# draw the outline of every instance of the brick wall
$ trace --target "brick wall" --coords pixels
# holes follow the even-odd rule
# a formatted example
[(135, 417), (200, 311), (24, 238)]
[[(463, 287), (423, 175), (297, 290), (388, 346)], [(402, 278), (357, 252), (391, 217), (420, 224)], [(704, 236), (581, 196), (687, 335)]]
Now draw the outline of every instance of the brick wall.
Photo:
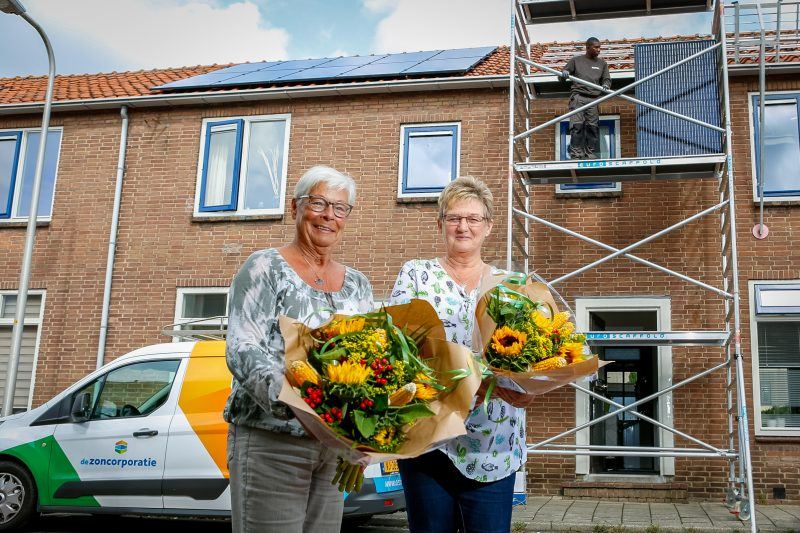
[[(291, 113), (288, 191), (311, 164), (329, 164), (356, 177), (359, 187), (358, 205), (349, 220), (338, 259), (363, 271), (372, 281), (377, 298), (385, 297), (401, 264), (409, 258), (440, 255), (440, 240), (434, 230), (436, 204), (396, 202), (400, 124), (422, 122), (461, 121), (461, 173), (483, 177), (496, 193), (497, 214), (494, 232), (486, 246), (485, 260), (502, 265), (505, 252), (505, 185), (507, 162), (507, 97), (504, 91), (478, 90), (314, 99), (158, 110), (132, 109), (107, 351), (107, 361), (139, 346), (164, 341), (158, 330), (173, 319), (177, 286), (227, 286), (242, 261), (251, 251), (291, 241), (293, 220), (198, 221), (192, 220), (201, 122), (206, 117)], [(52, 123), (65, 127), (52, 223), (38, 232), (32, 286), (48, 289), (34, 400), (36, 406), (94, 368), (119, 136), (120, 119), (114, 111), (55, 115)], [(553, 186), (535, 187), (534, 210), (549, 219), (615, 246), (622, 247), (716, 202), (714, 182), (624, 183), (622, 195), (611, 198), (556, 198)], [(797, 247), (800, 207), (768, 207), (766, 217), (771, 233), (767, 241), (755, 241), (749, 231), (757, 219), (757, 207), (752, 204), (747, 91), (755, 88), (756, 80), (736, 78), (732, 86), (744, 349), (749, 392), (750, 382), (747, 279), (799, 279)], [(671, 295), (673, 329), (712, 329), (720, 327), (721, 302), (705, 292), (621, 258), (563, 284), (564, 296)], [(715, 285), (719, 285), (717, 219), (714, 215), (640, 249), (638, 254)], [(723, 373), (674, 394), (675, 426), (721, 446), (724, 442)], [(760, 439), (752, 442), (757, 489), (770, 497), (772, 485), (785, 484), (788, 498), (800, 502), (800, 439)], [(605, 255), (597, 247), (533, 226), (534, 267), (549, 279)], [(530, 442), (574, 425), (574, 393), (563, 389), (544, 396), (529, 413)], [(724, 461), (677, 459), (675, 483), (686, 484), (689, 498), (717, 499), (726, 483)], [(574, 459), (533, 456), (528, 461), (529, 492), (553, 495), (575, 479)], [(0, 288), (16, 288), (24, 228), (0, 227), (0, 265)], [(673, 349), (675, 382), (721, 359), (720, 350)], [(634, 108), (626, 103), (602, 105), (601, 113), (621, 116), (622, 156), (635, 155)], [(541, 122), (565, 112), (564, 100), (538, 100), (535, 122)], [(538, 160), (554, 158), (553, 132), (549, 130), (534, 137), (534, 151)], [(769, 77), (769, 90), (800, 89), (798, 78)], [(38, 116), (21, 118), (0, 117), (0, 128), (38, 125)]]

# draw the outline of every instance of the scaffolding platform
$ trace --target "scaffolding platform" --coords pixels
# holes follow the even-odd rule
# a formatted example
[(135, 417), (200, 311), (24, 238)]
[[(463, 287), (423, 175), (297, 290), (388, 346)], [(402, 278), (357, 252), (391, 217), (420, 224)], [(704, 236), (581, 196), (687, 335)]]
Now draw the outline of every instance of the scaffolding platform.
[(561, 0), (519, 0), (519, 4), (523, 11), (526, 25), (624, 17), (688, 13), (708, 11), (712, 9), (713, 0)]
[(515, 163), (515, 170), (523, 176), (526, 183), (530, 185), (546, 184), (585, 183), (616, 181), (665, 180), (688, 179), (716, 179), (722, 171), (726, 157), (725, 153), (693, 156), (675, 156), (652, 158), (628, 158), (539, 162), (523, 162)]

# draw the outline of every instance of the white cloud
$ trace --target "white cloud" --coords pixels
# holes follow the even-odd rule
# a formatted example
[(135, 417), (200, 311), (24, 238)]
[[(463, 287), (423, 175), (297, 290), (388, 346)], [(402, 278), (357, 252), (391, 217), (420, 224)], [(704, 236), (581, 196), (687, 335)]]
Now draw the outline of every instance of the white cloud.
[(162, 67), (286, 58), (289, 35), (284, 29), (267, 27), (256, 4), (251, 1), (244, 1), (225, 6), (200, 0), (127, 0), (123, 2), (103, 0), (27, 0), (26, 6), (35, 18), (49, 31), (54, 31), (64, 39), (82, 39), (88, 55), (98, 49), (117, 60), (120, 69)]
[[(362, 0), (365, 8), (373, 12), (386, 14), (377, 25), (373, 48), (375, 52), (392, 52), (507, 44), (509, 40), (510, 13), (508, 0), (379, 0)], [(569, 23), (528, 26), (532, 42), (584, 40), (593, 35), (603, 39), (616, 39), (646, 36), (710, 33), (710, 15), (678, 15)]]

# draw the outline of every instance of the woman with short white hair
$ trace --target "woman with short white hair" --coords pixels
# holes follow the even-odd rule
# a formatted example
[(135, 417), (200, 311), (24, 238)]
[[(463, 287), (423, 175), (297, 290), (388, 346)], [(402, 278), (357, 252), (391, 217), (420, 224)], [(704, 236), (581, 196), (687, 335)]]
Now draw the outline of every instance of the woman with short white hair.
[[(510, 529), (515, 473), (525, 461), (525, 411), (504, 400), (521, 401), (518, 396), (498, 387), (495, 392), (501, 398), (492, 398), (485, 407), (480, 395), (466, 422), (466, 435), (451, 440), (439, 449), (416, 458), (399, 461), (409, 523), (410, 533), (445, 533), (456, 532), (507, 533)], [(502, 271), (487, 265), (482, 258), (482, 247), (493, 226), (493, 196), (485, 183), (473, 177), (460, 177), (449, 184), (440, 195), (437, 225), (444, 248), (441, 258), (411, 260), (402, 267), (390, 298), (390, 305), (399, 304), (413, 298), (425, 299), (432, 304), (443, 324), (449, 340), (479, 351), (481, 347), (472, 345), (475, 311), (482, 279), (486, 276), (502, 275)]]
[(229, 423), (228, 445), (233, 531), (268, 533), (339, 533), (343, 508), (343, 497), (331, 482), (337, 469), (337, 454), (306, 434), (287, 405), (278, 401), (284, 374), (284, 342), (279, 330), (278, 317), (283, 314), (316, 328), (335, 312), (360, 313), (373, 309), (372, 287), (363, 274), (334, 260), (333, 253), (340, 242), (355, 201), (355, 183), (352, 178), (329, 167), (315, 166), (306, 172), (297, 184), (290, 207), (296, 230), (292, 242), (281, 247), (257, 251), (247, 259), (234, 279), (230, 292), (226, 358), (234, 379), (231, 393), (223, 415)]

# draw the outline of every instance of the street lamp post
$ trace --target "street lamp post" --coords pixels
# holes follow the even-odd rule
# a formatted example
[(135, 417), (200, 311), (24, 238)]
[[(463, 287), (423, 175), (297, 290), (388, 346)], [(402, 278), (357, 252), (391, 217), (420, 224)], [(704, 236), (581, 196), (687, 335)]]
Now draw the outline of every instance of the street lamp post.
[(18, 15), (28, 22), (40, 35), (47, 50), (49, 66), (48, 77), (41, 132), (39, 144), (25, 240), (23, 259), (18, 290), (17, 305), (13, 328), (12, 343), (8, 362), (2, 413), (4, 417), (13, 414), (13, 403), (19, 363), (20, 352), (23, 330), (36, 228), (41, 183), (51, 110), (52, 98), (55, 74), (55, 59), (50, 41), (43, 29), (26, 12), (19, 0), (0, 0), (0, 11), (10, 14)]

